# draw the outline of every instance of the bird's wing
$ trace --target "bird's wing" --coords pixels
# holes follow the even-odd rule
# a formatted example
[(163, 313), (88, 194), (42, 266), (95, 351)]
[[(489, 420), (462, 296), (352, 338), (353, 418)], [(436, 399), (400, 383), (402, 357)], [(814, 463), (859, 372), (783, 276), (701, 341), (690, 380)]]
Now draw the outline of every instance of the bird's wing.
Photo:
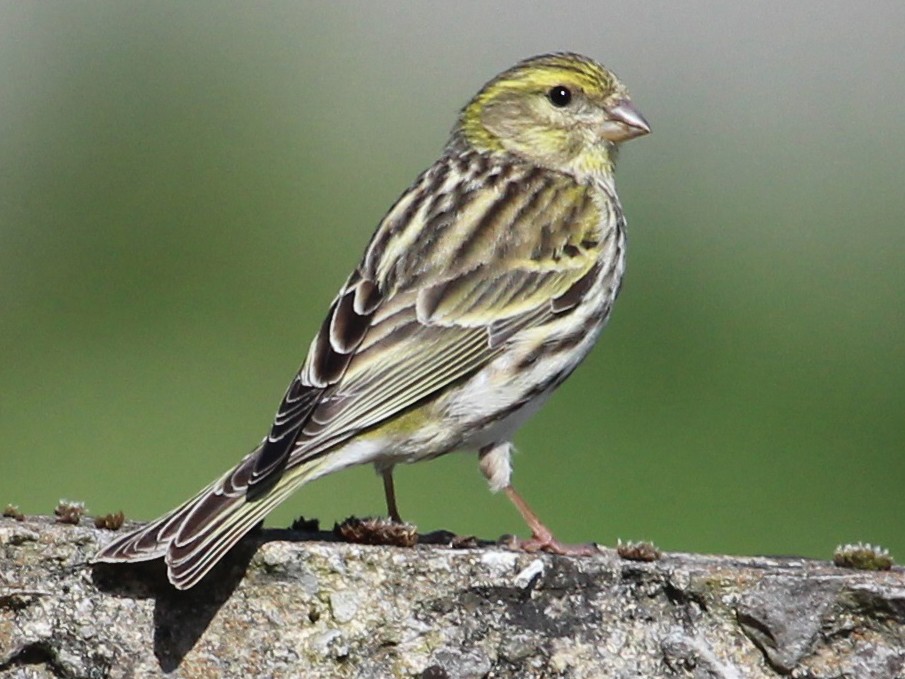
[(300, 465), (362, 431), (377, 426), (485, 366), (520, 329), (541, 323), (577, 304), (595, 276), (602, 213), (590, 189), (562, 175), (532, 170), (485, 182), (475, 181), (460, 209), (453, 211), (440, 201), (430, 199), (431, 170), (395, 206), (381, 224), (362, 263), (338, 295), (312, 346), (306, 361), (284, 397), (269, 438), (259, 452), (249, 486), (249, 494), (262, 493), (276, 483), (285, 468)]

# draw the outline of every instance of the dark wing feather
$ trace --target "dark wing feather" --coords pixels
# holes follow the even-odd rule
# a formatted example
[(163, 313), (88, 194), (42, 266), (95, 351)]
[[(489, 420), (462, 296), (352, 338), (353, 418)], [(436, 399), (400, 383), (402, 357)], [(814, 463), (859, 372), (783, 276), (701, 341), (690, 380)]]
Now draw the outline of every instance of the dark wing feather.
[(367, 333), (372, 317), (382, 300), (376, 285), (370, 280), (363, 278), (357, 270), (350, 278), (334, 301), (320, 330), (313, 343), (308, 362), (298, 373), (283, 398), (271, 429), (255, 457), (255, 462), (247, 486), (248, 499), (255, 499), (269, 491), (282, 475), (299, 434), (323, 396), (325, 389), (337, 383), (342, 377), (359, 345)]

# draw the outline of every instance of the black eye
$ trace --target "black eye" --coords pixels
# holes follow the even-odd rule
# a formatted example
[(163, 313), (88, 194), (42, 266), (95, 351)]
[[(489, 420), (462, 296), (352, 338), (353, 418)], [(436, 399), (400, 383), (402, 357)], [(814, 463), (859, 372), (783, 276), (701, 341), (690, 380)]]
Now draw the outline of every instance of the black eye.
[(553, 86), (548, 92), (547, 97), (554, 106), (562, 108), (568, 105), (572, 99), (572, 94), (569, 88), (561, 85)]

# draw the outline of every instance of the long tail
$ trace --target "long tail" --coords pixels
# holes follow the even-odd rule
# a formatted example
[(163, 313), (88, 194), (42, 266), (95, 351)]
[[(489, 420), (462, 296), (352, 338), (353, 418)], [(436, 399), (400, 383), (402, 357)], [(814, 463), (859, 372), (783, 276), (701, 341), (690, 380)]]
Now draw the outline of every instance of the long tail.
[(188, 589), (198, 583), (237, 542), (271, 511), (300, 486), (321, 474), (322, 460), (316, 459), (287, 470), (269, 492), (255, 500), (247, 500), (246, 493), (258, 448), (249, 453), (238, 465), (182, 505), (138, 530), (115, 539), (95, 555), (93, 562), (135, 562), (165, 557), (170, 582), (178, 589)]

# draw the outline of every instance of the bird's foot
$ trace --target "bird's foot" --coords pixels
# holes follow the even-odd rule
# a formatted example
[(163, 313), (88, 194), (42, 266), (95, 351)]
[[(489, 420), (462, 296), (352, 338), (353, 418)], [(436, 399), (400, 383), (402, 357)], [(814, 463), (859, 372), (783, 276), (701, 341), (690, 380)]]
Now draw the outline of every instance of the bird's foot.
[(505, 493), (519, 511), (532, 532), (532, 538), (525, 540), (512, 536), (508, 536), (500, 542), (512, 549), (528, 552), (537, 552), (542, 551), (559, 555), (574, 556), (588, 556), (599, 554), (600, 550), (595, 544), (573, 545), (562, 543), (555, 538), (552, 533), (515, 490), (511, 484), (504, 488)]
[(555, 539), (551, 533), (539, 535), (535, 534), (529, 539), (522, 539), (515, 536), (504, 536), (500, 542), (509, 549), (531, 553), (544, 552), (566, 556), (592, 556), (602, 553), (597, 544), (567, 544)]

